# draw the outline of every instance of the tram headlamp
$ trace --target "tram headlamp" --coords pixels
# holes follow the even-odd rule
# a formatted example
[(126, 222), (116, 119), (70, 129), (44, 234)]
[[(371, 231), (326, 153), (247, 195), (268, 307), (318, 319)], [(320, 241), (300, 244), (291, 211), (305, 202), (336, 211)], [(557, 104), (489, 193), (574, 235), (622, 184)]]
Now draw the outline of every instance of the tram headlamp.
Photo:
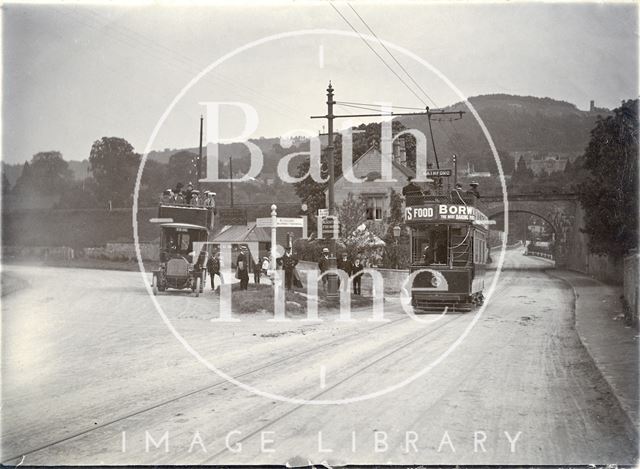
[(439, 278), (436, 276), (432, 276), (431, 280), (431, 284), (433, 287), (437, 287), (440, 286), (441, 282)]

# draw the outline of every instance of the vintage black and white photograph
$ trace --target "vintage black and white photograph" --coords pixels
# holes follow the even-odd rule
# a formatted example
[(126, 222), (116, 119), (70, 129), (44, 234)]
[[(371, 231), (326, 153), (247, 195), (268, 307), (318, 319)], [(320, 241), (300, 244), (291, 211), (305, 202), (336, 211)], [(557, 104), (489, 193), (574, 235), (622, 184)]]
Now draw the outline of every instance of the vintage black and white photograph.
[(636, 2), (444, 1), (246, 1), (6, 1), (2, 6), (1, 358), (1, 463), (8, 466), (168, 466), (175, 465), (313, 467), (408, 466), (635, 467), (638, 463), (638, 97), (638, 6)]

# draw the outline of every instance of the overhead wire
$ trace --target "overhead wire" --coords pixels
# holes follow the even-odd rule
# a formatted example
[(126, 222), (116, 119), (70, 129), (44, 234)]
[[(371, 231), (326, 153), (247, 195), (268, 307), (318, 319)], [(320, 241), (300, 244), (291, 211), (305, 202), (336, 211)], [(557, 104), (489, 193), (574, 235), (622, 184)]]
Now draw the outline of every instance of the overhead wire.
[[(349, 2), (347, 4), (383, 48), (407, 76), (434, 106), (439, 107), (435, 101), (413, 77), (394, 55), (385, 45), (367, 22), (355, 9)], [(375, 54), (398, 78), (425, 106), (427, 106), (426, 101), (417, 94), (389, 65), (365, 39), (360, 33), (331, 2), (329, 2), (333, 8), (340, 16), (359, 36)], [(439, 169), (439, 161), (433, 137), (433, 132), (431, 123), (432, 119), (432, 115), (428, 115), (428, 125), (434, 152), (434, 158)], [(443, 128), (441, 129), (454, 147), (458, 146), (453, 143), (454, 138)], [(442, 119), (435, 119), (436, 123)]]
[[(349, 2), (347, 4), (358, 17), (361, 21), (384, 48), (391, 57), (396, 62), (409, 78), (435, 106), (438, 107), (437, 103), (429, 95), (424, 89), (411, 75), (402, 64), (398, 61), (394, 55), (379, 38), (377, 35), (364, 19)], [(458, 147), (455, 136), (453, 137), (447, 132), (445, 128), (441, 128), (454, 148), (454, 152), (458, 153)], [(429, 116), (430, 121), (440, 122), (444, 121), (449, 122), (455, 134), (452, 121), (461, 119), (461, 117), (456, 119), (433, 119)]]
[(367, 46), (383, 63), (404, 85), (408, 90), (426, 106), (427, 104), (423, 98), (411, 87), (405, 82), (402, 78), (384, 59), (369, 43), (362, 35), (335, 6), (331, 0), (329, 4), (344, 21), (360, 38)]
[(396, 63), (404, 72), (409, 78), (427, 98), (430, 101), (437, 107), (436, 103), (406, 69), (399, 61), (394, 55), (380, 39), (364, 19), (355, 9), (351, 4), (347, 2), (347, 4), (353, 12), (357, 15), (360, 20), (371, 33), (377, 40), (378, 42), (387, 52)]
[[(376, 108), (380, 109), (381, 105), (380, 103), (376, 104), (377, 103), (362, 103), (358, 102), (340, 101), (336, 101), (336, 103), (347, 105), (356, 105), (367, 106)], [(390, 105), (390, 107), (401, 109), (416, 110), (420, 110), (424, 111), (427, 109), (423, 107), (414, 107), (394, 105)]]

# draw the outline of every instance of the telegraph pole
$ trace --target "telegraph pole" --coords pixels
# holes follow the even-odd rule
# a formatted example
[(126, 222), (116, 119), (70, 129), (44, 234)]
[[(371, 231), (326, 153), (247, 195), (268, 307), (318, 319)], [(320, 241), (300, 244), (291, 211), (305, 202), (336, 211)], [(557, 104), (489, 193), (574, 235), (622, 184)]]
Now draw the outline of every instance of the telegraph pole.
[(196, 186), (199, 191), (200, 189), (200, 180), (202, 176), (201, 174), (202, 162), (202, 153), (203, 131), (203, 117), (201, 114), (200, 119), (200, 126), (199, 145), (199, 149), (197, 167), (197, 179)]
[[(327, 90), (327, 107), (328, 139), (327, 152), (329, 171), (328, 198), (328, 207), (330, 216), (335, 216), (334, 185), (335, 181), (334, 158), (334, 146), (333, 123), (334, 119), (333, 108), (335, 102), (333, 99), (333, 88), (330, 81)], [(337, 274), (328, 274), (327, 283), (327, 295), (330, 297), (337, 297), (339, 285)], [(335, 228), (336, 218), (333, 219), (334, 227), (334, 235), (331, 240), (331, 248), (329, 256), (329, 269), (337, 269), (337, 258), (335, 234)]]
[(333, 88), (330, 81), (327, 90), (327, 116), (326, 116), (328, 124), (328, 142), (327, 149), (329, 172), (328, 197), (329, 213), (331, 216), (335, 215), (334, 198), (334, 185), (335, 181), (334, 166), (334, 148), (333, 125), (334, 118), (333, 111), (333, 106), (335, 102), (333, 99)]
[(233, 158), (229, 157), (229, 169), (230, 189), (230, 207), (233, 207), (234, 201), (233, 186), (232, 177), (233, 179), (232, 164), (232, 159)]

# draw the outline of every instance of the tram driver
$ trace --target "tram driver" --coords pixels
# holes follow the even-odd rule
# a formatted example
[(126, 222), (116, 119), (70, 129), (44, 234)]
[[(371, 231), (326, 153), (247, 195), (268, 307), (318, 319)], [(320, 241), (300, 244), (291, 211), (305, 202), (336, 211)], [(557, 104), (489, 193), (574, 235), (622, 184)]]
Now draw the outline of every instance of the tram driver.
[(434, 259), (434, 252), (429, 243), (430, 242), (426, 242), (423, 246), (423, 263), (426, 265), (430, 265), (433, 263)]

